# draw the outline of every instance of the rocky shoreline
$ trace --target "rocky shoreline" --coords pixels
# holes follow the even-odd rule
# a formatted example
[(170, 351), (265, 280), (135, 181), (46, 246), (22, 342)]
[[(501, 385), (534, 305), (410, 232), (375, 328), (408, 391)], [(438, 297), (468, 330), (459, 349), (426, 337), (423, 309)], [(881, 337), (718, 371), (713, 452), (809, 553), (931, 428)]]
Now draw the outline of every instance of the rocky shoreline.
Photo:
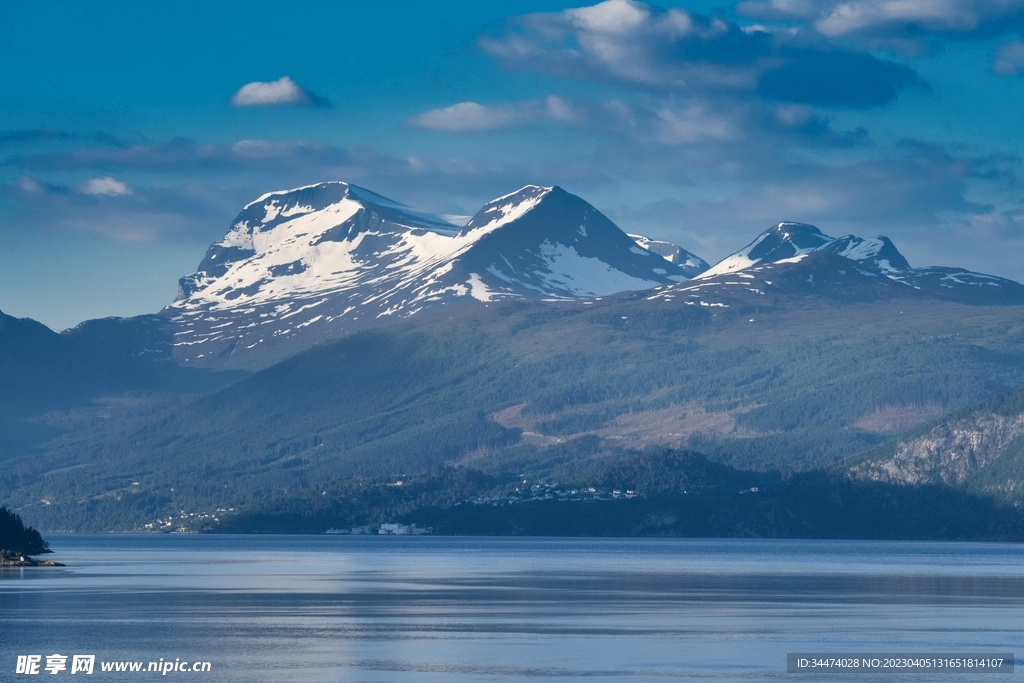
[(0, 559), (0, 567), (62, 567), (66, 565), (57, 562), (46, 560), (35, 560), (29, 557), (23, 556), (19, 556), (14, 558), (4, 558)]

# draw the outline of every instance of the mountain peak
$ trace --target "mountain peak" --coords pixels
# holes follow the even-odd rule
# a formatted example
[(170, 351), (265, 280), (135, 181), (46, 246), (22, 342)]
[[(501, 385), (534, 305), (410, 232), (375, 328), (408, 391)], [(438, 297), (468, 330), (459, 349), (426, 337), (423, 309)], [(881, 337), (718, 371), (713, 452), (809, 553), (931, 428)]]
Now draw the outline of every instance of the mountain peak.
[(738, 271), (758, 264), (776, 261), (808, 253), (832, 241), (831, 237), (824, 235), (816, 226), (795, 222), (781, 222), (762, 232), (755, 240), (702, 273), (698, 277), (703, 278)]
[[(371, 211), (395, 226), (406, 228), (421, 228), (452, 235), (458, 231), (457, 227), (437, 215), (412, 208), (361, 187), (341, 181), (330, 181), (294, 189), (268, 193), (243, 208), (221, 244), (253, 248), (259, 251), (257, 235), (267, 235), (286, 222), (293, 229), (276, 236), (285, 237), (297, 227), (296, 218), (323, 212), (335, 219), (342, 214), (350, 216), (361, 209)], [(301, 226), (302, 230), (314, 226)]]
[[(845, 297), (871, 297), (885, 289), (903, 294), (925, 295), (972, 305), (1018, 305), (1024, 302), (1024, 285), (1002, 278), (955, 268), (912, 268), (890, 239), (884, 236), (865, 238), (849, 235), (833, 239), (824, 234), (814, 226), (800, 223), (782, 222), (764, 231), (751, 243), (694, 278), (702, 282), (697, 286), (707, 293), (712, 282), (723, 292), (737, 287), (759, 294), (769, 285), (777, 289), (783, 285), (792, 293), (820, 292), (830, 287)], [(677, 291), (687, 291), (692, 288), (683, 287)], [(754, 283), (760, 277), (761, 285)], [(890, 290), (895, 283), (897, 290)]]
[(773, 260), (795, 256), (810, 251), (830, 242), (833, 238), (823, 234), (817, 227), (809, 224), (793, 222), (781, 222), (761, 233), (757, 240), (749, 246), (748, 257), (756, 261)]
[(797, 222), (787, 221), (783, 221), (765, 230), (762, 234), (772, 232), (790, 233), (799, 234), (813, 234), (822, 235), (821, 231), (815, 225)]
[[(269, 192), (244, 207), (223, 239), (211, 245), (196, 272), (179, 280), (179, 300), (186, 299), (227, 273), (232, 266), (258, 256), (274, 254), (263, 264), (270, 268), (270, 275), (297, 274), (307, 269), (319, 251), (315, 247), (324, 243), (356, 240), (370, 232), (385, 232), (400, 236), (411, 231), (425, 231), (451, 237), (458, 233), (458, 228), (437, 215), (412, 208), (361, 187), (340, 181), (331, 181), (284, 191)], [(247, 284), (258, 287), (258, 277)], [(255, 271), (248, 275), (261, 275)]]

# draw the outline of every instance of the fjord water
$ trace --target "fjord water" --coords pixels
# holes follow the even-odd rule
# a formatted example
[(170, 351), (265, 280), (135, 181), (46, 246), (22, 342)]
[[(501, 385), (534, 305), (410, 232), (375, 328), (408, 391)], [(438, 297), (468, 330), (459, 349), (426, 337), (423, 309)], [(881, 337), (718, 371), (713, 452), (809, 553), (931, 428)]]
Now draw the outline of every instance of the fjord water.
[[(51, 535), (54, 558), (67, 568), (0, 569), (0, 680), (14, 680), (17, 655), (96, 654), (95, 680), (308, 681), (466, 682), (471, 681), (613, 681), (890, 680), (890, 676), (870, 674), (786, 674), (787, 652), (1011, 652), (1024, 650), (1024, 546), (1016, 544), (768, 540), (451, 538), (447, 537), (74, 535)], [(102, 661), (155, 661), (211, 661), (209, 673), (101, 673)], [(1005, 680), (1004, 674), (906, 674), (914, 681)]]

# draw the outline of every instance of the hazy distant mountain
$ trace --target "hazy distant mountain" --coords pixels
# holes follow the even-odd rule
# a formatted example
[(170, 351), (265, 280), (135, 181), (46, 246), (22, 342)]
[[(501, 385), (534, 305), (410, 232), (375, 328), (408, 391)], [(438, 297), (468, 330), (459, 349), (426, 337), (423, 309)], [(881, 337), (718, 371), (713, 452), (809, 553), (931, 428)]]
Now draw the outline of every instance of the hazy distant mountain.
[(206, 365), (264, 365), (322, 341), (462, 300), (493, 301), (506, 298), (560, 300), (607, 295), (626, 290), (641, 290), (665, 283), (685, 281), (698, 260), (688, 254), (682, 267), (641, 247), (587, 202), (556, 187), (529, 186), (488, 203), (461, 229), (436, 215), (416, 210), (347, 183), (333, 182), (265, 195), (242, 210), (224, 239), (210, 247), (197, 272), (181, 279), (179, 299), (163, 312), (178, 325), (174, 355), (186, 363)]
[(165, 390), (179, 378), (195, 373), (181, 372), (170, 360), (172, 334), (167, 320), (158, 316), (143, 316), (131, 319), (114, 318), (89, 321), (60, 334), (31, 319), (17, 319), (0, 312), (0, 411), (3, 417), (22, 416), (79, 404), (103, 394), (122, 391)]
[(173, 329), (169, 320), (155, 315), (87, 321), (75, 328), (58, 333), (33, 320), (13, 318), (0, 312), (0, 455), (29, 451), (39, 442), (57, 435), (61, 430), (36, 419), (49, 412), (91, 406), (103, 396), (154, 394), (168, 395), (206, 392), (240, 378), (244, 373), (214, 373), (207, 370), (184, 368), (171, 360)]

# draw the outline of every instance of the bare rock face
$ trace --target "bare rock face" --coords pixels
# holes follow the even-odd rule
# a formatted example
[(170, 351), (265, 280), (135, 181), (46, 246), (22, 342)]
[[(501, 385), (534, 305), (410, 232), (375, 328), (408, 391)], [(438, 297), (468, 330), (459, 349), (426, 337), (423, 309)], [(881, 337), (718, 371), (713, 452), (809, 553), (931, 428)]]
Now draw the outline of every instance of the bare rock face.
[(860, 477), (892, 483), (909, 484), (961, 484), (1001, 457), (1013, 441), (1024, 436), (1024, 414), (1009, 416), (988, 412), (978, 412), (966, 418), (941, 424), (928, 431), (925, 435), (898, 443), (895, 454), (888, 459), (860, 464), (853, 468), (853, 473)]

